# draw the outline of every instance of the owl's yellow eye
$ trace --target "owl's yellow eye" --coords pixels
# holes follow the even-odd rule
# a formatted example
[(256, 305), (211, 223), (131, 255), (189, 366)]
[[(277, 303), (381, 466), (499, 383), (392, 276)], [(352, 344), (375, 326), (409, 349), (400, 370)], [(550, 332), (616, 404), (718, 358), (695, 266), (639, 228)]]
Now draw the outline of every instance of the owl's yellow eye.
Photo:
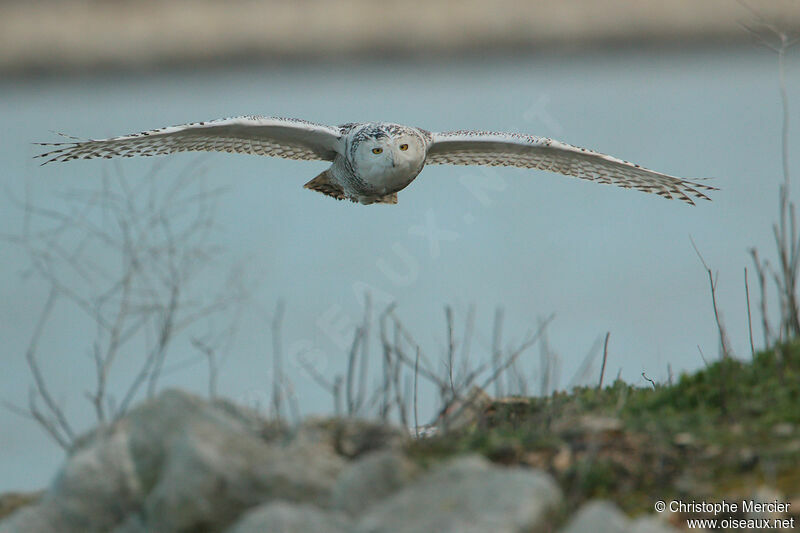
[(383, 150), (382, 148), (373, 148), (372, 151), (373, 154), (381, 154)]
[(408, 150), (409, 145), (407, 144), (403, 144), (399, 146), (399, 148), (401, 151), (405, 151)]

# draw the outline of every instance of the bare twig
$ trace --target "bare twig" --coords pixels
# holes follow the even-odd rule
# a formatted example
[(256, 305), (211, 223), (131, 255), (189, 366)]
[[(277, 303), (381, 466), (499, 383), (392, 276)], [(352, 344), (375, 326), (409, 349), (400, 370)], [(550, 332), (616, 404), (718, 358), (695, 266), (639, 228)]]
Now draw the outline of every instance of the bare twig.
[(746, 267), (744, 267), (744, 279), (746, 299), (748, 326), (749, 338), (751, 350), (751, 358), (755, 358), (755, 352), (753, 334), (750, 300), (748, 277), (748, 272)]
[(179, 280), (175, 279), (172, 284), (170, 290), (170, 298), (166, 308), (160, 318), (159, 332), (156, 351), (154, 353), (152, 368), (148, 376), (148, 387), (147, 394), (148, 398), (152, 398), (156, 393), (158, 381), (160, 377), (166, 357), (168, 346), (173, 338), (175, 317), (179, 303), (181, 287)]
[(718, 331), (721, 351), (724, 358), (730, 357), (732, 353), (730, 349), (726, 331), (724, 326), (718, 309), (716, 297), (716, 280), (710, 268), (705, 261), (702, 255), (691, 237), (690, 238), (691, 243), (696, 253), (708, 275), (711, 293), (713, 309)]
[(283, 301), (278, 301), (271, 326), (273, 350), (272, 351), (273, 368), (272, 377), (272, 413), (278, 420), (282, 420), (282, 400), (284, 393), (283, 359), (281, 336), (281, 327), (285, 309), (285, 305)]
[[(542, 328), (542, 338), (540, 344), (540, 381), (539, 392), (540, 396), (546, 396), (550, 394), (551, 385), (554, 380), (554, 376), (558, 362), (558, 356), (551, 349), (546, 330)], [(543, 323), (540, 319), (540, 325)]]
[[(29, 397), (29, 414), (40, 423), (40, 424), (55, 441), (65, 449), (69, 447), (74, 439), (75, 435), (61, 407), (52, 397), (36, 358), (37, 347), (42, 335), (45, 325), (51, 314), (58, 295), (57, 289), (51, 288), (49, 295), (35, 327), (26, 354), (27, 363), (34, 379), (35, 389), (31, 390)], [(41, 412), (36, 405), (37, 396), (42, 398), (48, 411), (47, 415)]]
[(346, 396), (347, 414), (353, 416), (357, 411), (358, 406), (354, 394), (354, 379), (357, 362), (357, 357), (360, 343), (365, 342), (364, 337), (364, 332), (361, 327), (357, 327), (354, 333), (350, 351), (348, 358), (346, 386), (345, 392)]
[(333, 376), (333, 381), (327, 379), (321, 374), (300, 354), (297, 358), (300, 364), (311, 377), (320, 387), (331, 395), (334, 407), (334, 412), (337, 417), (342, 415), (341, 395), (342, 377), (338, 375)]
[(371, 328), (372, 312), (372, 305), (370, 293), (365, 293), (364, 315), (361, 327), (361, 334), (362, 338), (361, 347), (358, 389), (355, 396), (355, 410), (354, 414), (361, 411), (366, 400), (367, 392), (367, 383), (369, 364), (369, 341)]
[[(511, 352), (505, 360), (500, 362), (498, 365), (492, 364), (492, 372), (477, 389), (477, 391), (484, 391), (494, 383), (503, 372), (517, 360), (519, 356), (541, 339), (543, 339), (546, 328), (556, 315), (552, 314), (544, 320), (539, 320), (539, 326), (535, 333), (531, 334), (517, 349)], [(451, 420), (457, 420), (465, 410), (474, 408), (474, 402), (485, 395), (470, 393), (467, 398), (462, 398), (461, 395), (451, 398), (440, 411), (440, 418), (444, 413), (448, 413), (447, 417)], [(455, 402), (461, 402), (455, 412), (451, 414), (447, 412), (457, 403)]]
[(577, 370), (574, 373), (568, 384), (568, 388), (576, 387), (585, 384), (591, 372), (596, 357), (600, 352), (601, 347), (603, 344), (603, 337), (598, 337), (590, 347)]
[[(114, 181), (105, 172), (98, 190), (73, 189), (56, 195), (67, 207), (62, 211), (34, 206), (27, 191), (24, 204), (9, 196), (25, 213), (22, 235), (9, 240), (25, 249), (30, 259), (30, 272), (47, 282), (59, 297), (75, 306), (94, 322), (97, 333), (89, 344), (96, 375), (94, 390), (86, 393), (100, 424), (121, 417), (146, 382), (148, 396), (155, 394), (170, 346), (179, 331), (230, 307), (241, 296), (232, 292), (208, 303), (205, 297), (187, 299), (189, 283), (217, 252), (207, 241), (213, 222), (213, 207), (210, 199), (219, 191), (205, 191), (194, 167), (190, 166), (171, 182), (156, 175), (162, 164), (156, 164), (147, 176), (134, 182), (125, 177), (119, 165)], [(146, 347), (144, 361), (118, 404), (109, 393), (110, 376), (116, 361), (135, 346), (139, 352), (143, 340)], [(211, 363), (210, 393), (214, 393), (218, 361)], [(112, 257), (115, 268), (108, 267), (101, 259)], [(33, 380), (44, 379), (37, 365)], [(45, 421), (59, 418), (45, 414)], [(37, 405), (35, 396), (29, 403)], [(164, 185), (170, 190), (163, 194)]]
[(534, 334), (529, 336), (522, 344), (507, 357), (505, 361), (493, 369), (493, 373), (481, 384), (480, 388), (486, 390), (502, 373), (506, 369), (516, 361), (518, 357), (537, 342), (540, 338), (544, 339), (545, 330), (555, 317), (552, 313), (551, 315), (540, 321), (538, 328)]
[[(502, 357), (502, 349), (501, 345), (502, 329), (504, 314), (503, 309), (498, 307), (495, 312), (492, 346), (492, 366), (493, 370), (497, 370), (500, 366)], [(495, 383), (495, 397), (502, 397), (504, 393), (501, 381), (497, 380)]]
[(606, 366), (608, 351), (608, 345), (610, 334), (608, 331), (605, 336), (603, 350), (603, 356), (601, 369), (598, 387), (601, 390), (603, 386), (603, 382), (604, 374)]
[(218, 369), (215, 349), (206, 342), (196, 338), (192, 338), (191, 341), (192, 345), (205, 356), (208, 362), (209, 371), (208, 390), (209, 398), (213, 400), (217, 397), (217, 389)]
[(464, 331), (461, 344), (461, 363), (457, 382), (462, 383), (468, 374), (471, 366), (470, 357), (471, 342), (474, 330), (475, 314), (475, 306), (470, 304), (465, 322)]
[[(448, 340), (447, 357), (447, 368), (450, 387), (452, 395), (455, 396), (456, 390), (454, 380), (454, 369), (455, 349), (454, 330), (452, 309), (448, 306), (445, 307), (445, 312), (447, 324), (447, 336)], [(417, 360), (414, 367), (418, 368), (418, 361), (419, 357), (417, 355)], [(415, 380), (417, 371), (415, 370)]]
[(762, 323), (766, 348), (779, 341), (800, 336), (800, 305), (797, 298), (797, 289), (798, 267), (800, 263), (800, 242), (798, 236), (795, 209), (790, 193), (791, 183), (789, 169), (789, 103), (786, 79), (786, 53), (799, 40), (790, 38), (787, 32), (778, 25), (768, 20), (760, 13), (745, 3), (741, 2), (751, 13), (759, 25), (758, 29), (744, 26), (756, 39), (759, 43), (774, 51), (777, 55), (780, 97), (782, 113), (781, 144), (781, 153), (783, 180), (779, 190), (779, 220), (773, 227), (773, 234), (778, 254), (778, 272), (771, 272), (779, 292), (780, 314), (780, 324), (776, 338), (771, 334), (767, 312), (764, 285), (764, 270), (770, 270), (766, 261), (762, 264), (758, 259), (755, 249), (751, 250), (759, 279), (762, 297), (761, 302)]
[(759, 288), (760, 300), (759, 308), (761, 316), (762, 326), (762, 332), (764, 339), (764, 348), (774, 345), (774, 338), (769, 320), (767, 297), (766, 278), (765, 272), (769, 267), (767, 262), (762, 263), (755, 247), (749, 250), (756, 270), (757, 279)]
[(414, 391), (413, 400), (414, 420), (415, 436), (418, 440), (419, 436), (419, 429), (418, 406), (418, 381), (419, 371), (418, 373), (419, 365), (419, 347), (416, 352), (415, 364), (414, 381)]
[[(392, 376), (392, 384), (395, 395), (395, 404), (397, 408), (401, 423), (404, 427), (408, 427), (408, 419), (406, 409), (406, 402), (404, 398), (400, 383), (401, 368), (400, 361), (405, 359), (400, 346), (400, 331), (397, 320), (395, 320), (395, 336), (393, 348), (393, 352), (397, 357), (399, 361), (394, 364)], [(415, 364), (418, 371), (420, 366)], [(417, 347), (417, 354), (419, 354), (419, 347)]]
[(642, 373), (642, 377), (651, 384), (654, 390), (658, 389), (657, 388), (656, 383), (652, 379), (648, 377), (644, 371)]
[(424, 353), (413, 338), (403, 326), (401, 322), (397, 317), (393, 316), (393, 323), (396, 334), (396, 338), (392, 347), (394, 355), (398, 358), (399, 361), (411, 368), (415, 367), (415, 362), (407, 356), (400, 345), (400, 339), (404, 339), (407, 342), (415, 349), (420, 348), (420, 359), (419, 372), (421, 376), (435, 384), (441, 390), (448, 390), (449, 386), (446, 378), (441, 378), (429, 369), (429, 365), (425, 364), (425, 358)]
[(709, 366), (707, 361), (701, 348), (698, 344), (697, 347), (697, 348), (706, 368)]
[(387, 320), (389, 315), (394, 308), (394, 304), (390, 304), (387, 308), (380, 316), (379, 323), (379, 334), (383, 353), (382, 364), (383, 373), (382, 378), (382, 392), (380, 410), (380, 418), (384, 421), (388, 419), (391, 408), (391, 393), (393, 369), (392, 348), (388, 339), (387, 326)]
[[(420, 352), (420, 375), (431, 381), (435, 382), (438, 387), (443, 389), (447, 388), (447, 380), (439, 377), (435, 372), (431, 370), (432, 366), (422, 350)], [(415, 349), (420, 346), (406, 329), (398, 318), (394, 315), (393, 306), (389, 306), (393, 308), (390, 312), (393, 319), (393, 326), (398, 337), (395, 343), (395, 348), (400, 347), (399, 339), (402, 339)], [(411, 358), (407, 357), (403, 351), (398, 349), (395, 355), (405, 364), (410, 368), (414, 366), (414, 362)]]

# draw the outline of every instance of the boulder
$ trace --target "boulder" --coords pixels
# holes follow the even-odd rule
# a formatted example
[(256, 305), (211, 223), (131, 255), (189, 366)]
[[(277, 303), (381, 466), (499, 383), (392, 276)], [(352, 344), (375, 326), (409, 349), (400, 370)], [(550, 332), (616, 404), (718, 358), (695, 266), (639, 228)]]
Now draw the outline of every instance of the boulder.
[(37, 503), (22, 508), (0, 523), (0, 533), (32, 533), (56, 531), (70, 533), (158, 531), (164, 533), (187, 531), (218, 531), (229, 525), (247, 508), (275, 499), (329, 505), (333, 484), (346, 462), (325, 440), (295, 442), (287, 431), (279, 430), (251, 412), (226, 402), (209, 402), (191, 394), (175, 391), (166, 391), (153, 400), (145, 402), (111, 425), (99, 428), (78, 440), (52, 484)]
[(604, 500), (594, 500), (583, 505), (560, 533), (628, 533), (629, 524), (629, 519), (619, 509), (614, 503)]
[(560, 533), (677, 533), (676, 529), (665, 523), (655, 516), (645, 516), (632, 521), (612, 502), (605, 500), (593, 500), (583, 505)]
[(384, 450), (368, 454), (350, 464), (339, 476), (333, 489), (332, 504), (334, 508), (342, 510), (352, 516), (360, 514), (373, 505), (395, 492), (414, 478), (419, 473), (419, 468), (399, 451), (395, 450)]
[(492, 465), (481, 456), (464, 456), (450, 461), (421, 476), (384, 501), (373, 506), (359, 522), (356, 531), (363, 533), (391, 532), (396, 533), (428, 531), (440, 533), (529, 533), (549, 530), (548, 516), (561, 502), (561, 491), (548, 473), (522, 468), (507, 468)]
[(278, 501), (262, 505), (249, 511), (232, 527), (227, 529), (225, 533), (327, 533), (350, 533), (353, 529), (353, 525), (349, 519), (341, 513), (323, 510), (307, 504), (295, 504), (287, 502)]

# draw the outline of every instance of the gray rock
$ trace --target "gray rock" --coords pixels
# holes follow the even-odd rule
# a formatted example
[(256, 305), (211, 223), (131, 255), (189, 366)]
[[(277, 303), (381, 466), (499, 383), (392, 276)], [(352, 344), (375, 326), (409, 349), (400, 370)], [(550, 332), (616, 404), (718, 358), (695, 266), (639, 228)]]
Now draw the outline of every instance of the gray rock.
[(184, 392), (168, 391), (144, 403), (110, 426), (99, 429), (81, 438), (71, 451), (59, 474), (38, 502), (21, 509), (0, 523), (0, 533), (28, 533), (49, 532), (72, 533), (156, 531), (163, 533), (186, 531), (215, 531), (229, 525), (246, 509), (273, 499), (313, 502), (320, 505), (328, 505), (333, 484), (346, 462), (323, 440), (315, 445), (311, 441), (293, 442), (286, 432), (273, 431), (266, 437), (266, 423), (246, 411), (224, 402), (211, 403)]
[(604, 500), (595, 500), (585, 504), (579, 509), (577, 513), (568, 523), (561, 533), (627, 533), (630, 525), (629, 519), (618, 508), (614, 503)]
[[(776, 488), (764, 485), (760, 485), (751, 492), (750, 499), (754, 502), (759, 503), (782, 502), (788, 501), (783, 494)], [(785, 514), (776, 510), (772, 512), (765, 510), (757, 511), (753, 511), (746, 513), (746, 518), (757, 518), (773, 520), (787, 517)]]
[(255, 508), (249, 511), (232, 527), (225, 532), (228, 533), (349, 533), (353, 531), (353, 525), (348, 518), (340, 513), (322, 510), (310, 505), (300, 505), (287, 502), (273, 502)]
[(129, 515), (126, 520), (111, 531), (111, 533), (149, 533), (147, 526), (143, 521), (143, 517), (140, 515)]
[(660, 519), (655, 516), (649, 516), (645, 517), (640, 517), (632, 521), (629, 529), (629, 533), (678, 533), (679, 530), (665, 523)]
[(204, 530), (216, 530), (232, 523), (241, 512), (262, 502), (278, 499), (328, 505), (333, 484), (345, 462), (322, 446), (315, 450), (309, 447), (295, 448), (270, 444), (251, 434), (239, 432), (222, 432), (214, 425), (198, 422), (188, 427), (181, 438), (176, 440), (162, 471), (160, 480), (147, 497), (144, 506), (144, 515), (151, 530), (165, 533)]
[(666, 524), (655, 516), (640, 517), (632, 521), (612, 502), (604, 500), (593, 500), (583, 505), (574, 517), (560, 533), (677, 533), (677, 530)]
[(355, 461), (340, 474), (333, 489), (332, 504), (333, 508), (340, 509), (351, 515), (361, 514), (369, 507), (393, 493), (413, 479), (419, 471), (418, 467), (400, 452), (395, 450), (385, 450), (368, 454)]
[(144, 494), (142, 485), (136, 473), (136, 468), (130, 449), (128, 428), (123, 426), (115, 430), (96, 432), (95, 437), (74, 448), (54, 481), (38, 503), (22, 509), (0, 524), (0, 533), (33, 533), (58, 531), (63, 533), (82, 532), (89, 533), (107, 531), (123, 520), (127, 514), (136, 510)]
[(534, 532), (547, 529), (547, 516), (561, 501), (560, 489), (548, 474), (534, 470), (493, 466), (480, 456), (469, 456), (453, 460), (414, 481), (394, 495), (372, 507), (358, 524), (358, 533), (402, 532), (473, 533), (501, 533)]

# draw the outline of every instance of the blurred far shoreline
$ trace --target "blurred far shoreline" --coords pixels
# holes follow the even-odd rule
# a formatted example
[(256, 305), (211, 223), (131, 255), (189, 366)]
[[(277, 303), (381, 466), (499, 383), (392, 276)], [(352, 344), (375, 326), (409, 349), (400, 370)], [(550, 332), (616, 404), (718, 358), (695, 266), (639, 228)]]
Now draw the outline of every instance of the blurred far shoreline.
[(274, 60), (315, 60), (402, 55), (415, 57), (442, 56), (488, 50), (507, 50), (533, 52), (583, 50), (599, 47), (659, 44), (684, 46), (702, 44), (728, 45), (752, 40), (747, 27), (778, 23), (789, 32), (800, 32), (800, 0), (776, 0), (744, 2), (733, 0), (568, 0), (431, 1), (371, 2), (366, 0), (232, 1), (190, 0), (113, 0), (104, 2), (85, 0), (0, 0), (0, 75), (84, 72), (112, 69), (149, 69), (175, 65), (224, 64), (233, 61)]

